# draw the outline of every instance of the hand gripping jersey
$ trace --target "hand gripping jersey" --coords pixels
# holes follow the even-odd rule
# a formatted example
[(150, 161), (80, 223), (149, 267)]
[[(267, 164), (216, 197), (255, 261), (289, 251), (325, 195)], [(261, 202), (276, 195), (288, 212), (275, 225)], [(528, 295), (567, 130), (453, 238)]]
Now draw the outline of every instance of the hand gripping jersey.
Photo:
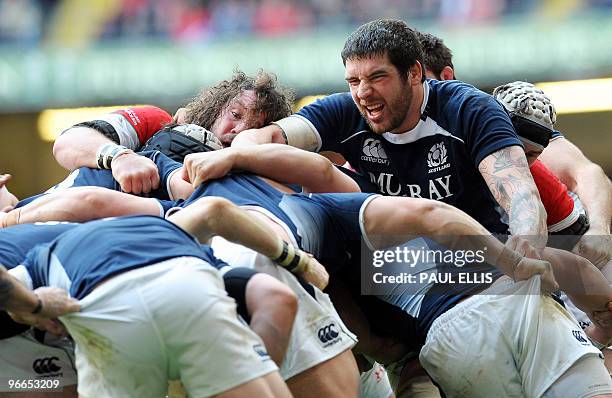
[(333, 151), (341, 153), (357, 172), (369, 178), (383, 195), (419, 197), (443, 201), (461, 209), (476, 219), (490, 231), (496, 233), (506, 233), (508, 228), (501, 210), (492, 196), (478, 169), (479, 162), (494, 152), (509, 146), (522, 146), (504, 109), (494, 98), (463, 82), (427, 80), (424, 84), (424, 99), (421, 119), (414, 129), (402, 134), (385, 133), (379, 136), (371, 131), (355, 105), (349, 93), (334, 94), (310, 104), (291, 117), (306, 121), (316, 134), (319, 141), (316, 151)]
[(24, 264), (31, 278), (34, 289), (43, 286), (55, 286), (67, 289), (72, 297), (82, 299), (101, 281), (123, 272), (143, 267), (173, 258), (187, 256), (199, 258), (218, 268), (226, 265), (214, 257), (210, 248), (199, 244), (196, 239), (174, 224), (158, 217), (148, 216), (134, 216), (99, 220), (83, 224), (67, 232), (52, 242), (37, 246), (29, 252)]
[[(18, 202), (15, 208), (21, 207), (31, 202), (41, 196), (57, 191), (73, 187), (94, 186), (101, 187), (121, 192), (121, 186), (114, 178), (111, 170), (82, 167), (71, 172), (66, 179), (41, 194), (26, 198)], [(158, 199), (165, 212), (174, 204), (170, 200), (167, 184), (170, 174), (183, 165), (173, 161), (158, 151), (145, 151), (138, 154), (154, 161), (158, 169), (160, 180), (160, 188), (145, 195)]]
[[(39, 244), (51, 241), (61, 234), (79, 225), (75, 223), (68, 223), (48, 222), (46, 223), (24, 224), (0, 229), (0, 264), (9, 270), (21, 264), (24, 260), (29, 250)], [(29, 326), (15, 323), (8, 315), (5, 311), (0, 311), (0, 339), (10, 338), (30, 328)]]

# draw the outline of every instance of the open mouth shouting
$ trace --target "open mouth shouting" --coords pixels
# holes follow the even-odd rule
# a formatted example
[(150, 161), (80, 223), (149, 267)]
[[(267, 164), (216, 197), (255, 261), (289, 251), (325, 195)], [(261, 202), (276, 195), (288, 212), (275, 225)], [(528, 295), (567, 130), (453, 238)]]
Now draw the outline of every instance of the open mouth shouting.
[(367, 117), (371, 122), (376, 123), (381, 123), (383, 118), (384, 104), (382, 103), (376, 103), (366, 104), (362, 102), (361, 104), (365, 112)]

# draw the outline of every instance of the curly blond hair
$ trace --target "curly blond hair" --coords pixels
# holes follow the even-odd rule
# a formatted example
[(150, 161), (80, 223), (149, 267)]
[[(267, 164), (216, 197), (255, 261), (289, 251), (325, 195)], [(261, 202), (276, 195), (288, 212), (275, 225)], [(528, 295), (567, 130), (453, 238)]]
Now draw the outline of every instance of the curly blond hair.
[(291, 114), (294, 97), (294, 91), (278, 83), (276, 75), (260, 70), (254, 77), (248, 76), (237, 68), (230, 80), (224, 80), (213, 86), (203, 90), (191, 101), (186, 106), (186, 117), (185, 122), (199, 125), (207, 129), (211, 129), (214, 123), (231, 101), (240, 95), (243, 91), (252, 90), (256, 95), (255, 109), (251, 113), (258, 114), (262, 111), (265, 116), (263, 126), (251, 126), (251, 128), (262, 127)]

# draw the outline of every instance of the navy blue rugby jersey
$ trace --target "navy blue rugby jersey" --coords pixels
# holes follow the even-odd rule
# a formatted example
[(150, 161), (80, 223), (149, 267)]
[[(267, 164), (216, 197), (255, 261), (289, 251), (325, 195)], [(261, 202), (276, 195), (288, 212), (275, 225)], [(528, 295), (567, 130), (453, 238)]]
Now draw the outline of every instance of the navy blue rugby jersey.
[[(15, 268), (23, 262), (29, 250), (39, 244), (51, 241), (63, 233), (79, 225), (75, 223), (57, 222), (49, 222), (45, 223), (23, 224), (0, 229), (0, 264), (9, 269)], [(0, 340), (14, 336), (27, 330), (29, 326), (16, 323), (10, 318), (6, 312), (0, 310)]]
[(262, 208), (268, 211), (285, 223), (291, 230), (294, 237), (300, 242), (296, 227), (286, 213), (281, 209), (280, 204), (283, 198), (284, 193), (278, 190), (261, 178), (253, 174), (247, 173), (231, 173), (221, 178), (204, 182), (181, 204), (181, 207), (185, 207), (193, 203), (203, 197), (212, 196), (221, 197), (229, 200), (238, 206), (254, 206)]
[(0, 264), (4, 266), (8, 269), (11, 269), (22, 263), (30, 249), (39, 244), (49, 242), (53, 240), (63, 233), (74, 228), (79, 225), (78, 223), (58, 222), (43, 222), (39, 223), (18, 225), (0, 229)]
[(303, 117), (313, 125), (320, 137), (320, 151), (334, 151), (342, 154), (357, 172), (369, 178), (383, 195), (418, 197), (443, 201), (461, 209), (479, 221), (492, 232), (506, 233), (508, 229), (503, 212), (493, 197), (478, 169), (479, 163), (490, 154), (502, 148), (515, 145), (522, 146), (504, 109), (494, 98), (470, 85), (457, 81), (445, 81), (427, 80), (424, 84), (424, 99), (421, 119), (415, 129), (402, 134), (385, 133), (380, 136), (372, 132), (348, 93), (335, 94), (319, 100), (301, 109), (295, 117)]
[(212, 249), (208, 246), (202, 245), (192, 236), (174, 224), (162, 218), (150, 216), (133, 216), (99, 220), (86, 223), (70, 230), (51, 242), (37, 246), (28, 253), (24, 264), (32, 279), (34, 289), (43, 286), (56, 286), (68, 288), (72, 297), (82, 299), (102, 280), (122, 272), (143, 267), (176, 257), (186, 256), (197, 257), (218, 268), (225, 264), (213, 256)]
[(351, 244), (360, 244), (361, 234), (359, 223), (359, 212), (363, 202), (372, 194), (362, 193), (315, 194), (284, 194), (256, 175), (245, 173), (231, 173), (224, 177), (203, 183), (181, 206), (185, 207), (206, 196), (224, 197), (238, 206), (253, 206), (264, 209), (285, 223), (290, 230), (300, 248), (314, 255), (317, 259), (335, 270), (345, 265), (348, 259), (346, 254)]
[[(94, 186), (101, 187), (117, 191), (121, 191), (120, 185), (113, 177), (111, 170), (82, 167), (71, 172), (66, 179), (49, 189), (43, 193), (21, 200), (15, 207), (21, 207), (46, 194), (56, 191), (73, 187)], [(168, 179), (171, 173), (182, 166), (182, 164), (174, 161), (158, 151), (146, 151), (138, 153), (154, 161), (158, 169), (160, 180), (160, 187), (157, 189), (145, 195), (146, 196), (162, 200), (170, 200), (167, 187)], [(169, 208), (169, 206), (165, 206), (162, 201), (163, 208)]]

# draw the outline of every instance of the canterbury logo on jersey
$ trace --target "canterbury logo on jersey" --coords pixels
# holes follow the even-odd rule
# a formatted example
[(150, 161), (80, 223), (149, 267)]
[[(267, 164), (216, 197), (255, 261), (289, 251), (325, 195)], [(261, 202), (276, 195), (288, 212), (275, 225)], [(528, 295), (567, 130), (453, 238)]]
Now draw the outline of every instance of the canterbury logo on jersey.
[(432, 173), (440, 171), (450, 167), (450, 163), (447, 163), (448, 156), (446, 147), (445, 147), (444, 143), (438, 143), (431, 147), (428, 154), (427, 163), (429, 169), (428, 173)]
[(380, 140), (369, 138), (364, 141), (362, 150), (363, 154), (361, 157), (361, 160), (372, 162), (385, 164), (389, 164), (386, 153), (380, 141)]
[(60, 371), (61, 367), (54, 363), (54, 361), (59, 361), (59, 358), (54, 356), (55, 357), (40, 358), (36, 359), (33, 363), (32, 367), (34, 371), (38, 374), (56, 373)]
[(586, 345), (590, 344), (589, 342), (581, 330), (572, 330), (572, 333), (574, 337), (576, 340), (584, 345)]
[(335, 343), (341, 340), (340, 335), (334, 322), (319, 329), (317, 333), (319, 339), (324, 345), (326, 347)]

